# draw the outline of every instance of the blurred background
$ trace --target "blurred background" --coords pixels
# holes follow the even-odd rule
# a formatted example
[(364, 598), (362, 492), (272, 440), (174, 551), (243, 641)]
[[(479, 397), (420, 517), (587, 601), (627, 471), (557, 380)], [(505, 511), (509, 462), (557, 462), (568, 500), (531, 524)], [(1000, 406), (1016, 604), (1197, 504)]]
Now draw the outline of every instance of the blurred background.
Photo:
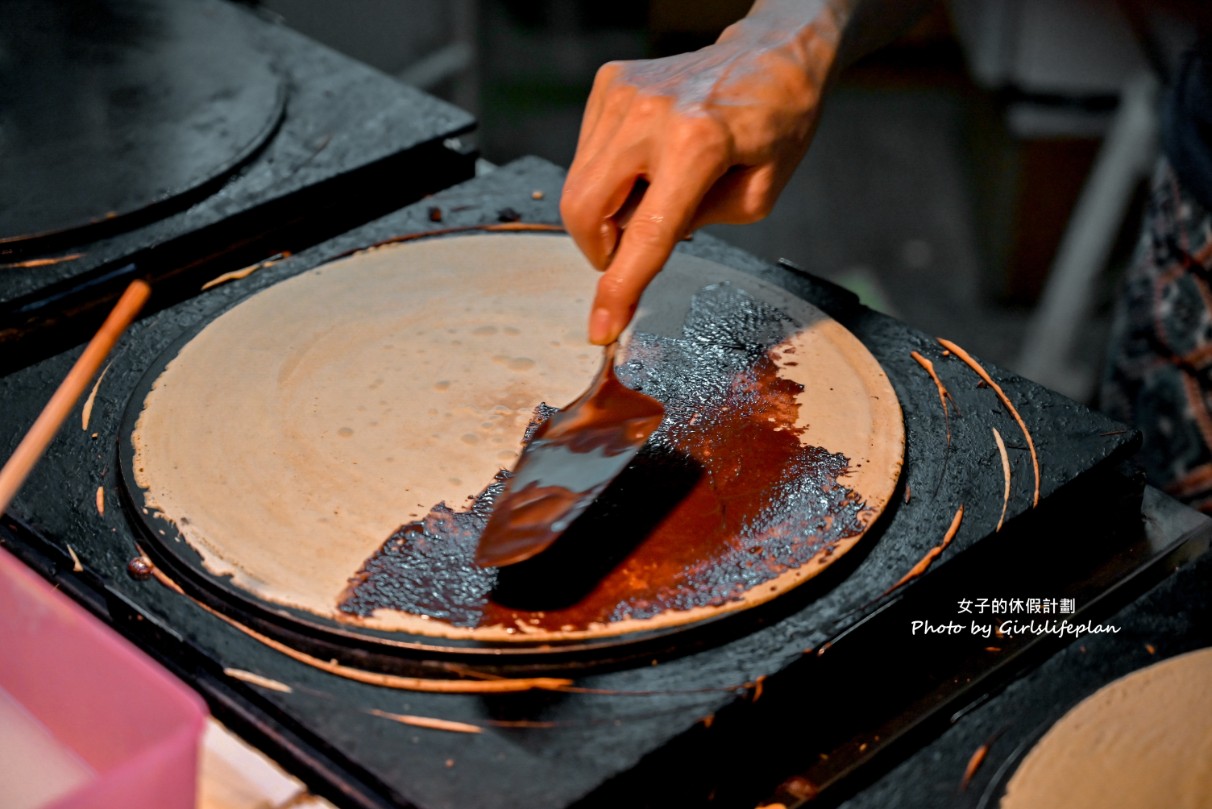
[[(1130, 256), (1139, 223), (1141, 200), (1156, 151), (1156, 78), (1184, 38), (1183, 27), (1152, 14), (1147, 25), (1113, 0), (964, 0), (940, 5), (902, 38), (850, 68), (828, 100), (814, 145), (769, 219), (751, 226), (709, 228), (710, 232), (765, 259), (786, 261), (855, 290), (867, 304), (1077, 398), (1091, 402), (1103, 354), (1115, 283)], [(749, 8), (747, 0), (616, 0), (607, 4), (561, 0), (349, 0), (266, 0), (261, 4), (291, 27), (398, 78), (451, 100), (479, 117), (478, 144), (487, 166), (534, 154), (566, 167), (571, 161), (584, 102), (597, 67), (607, 60), (653, 57), (702, 47)]]

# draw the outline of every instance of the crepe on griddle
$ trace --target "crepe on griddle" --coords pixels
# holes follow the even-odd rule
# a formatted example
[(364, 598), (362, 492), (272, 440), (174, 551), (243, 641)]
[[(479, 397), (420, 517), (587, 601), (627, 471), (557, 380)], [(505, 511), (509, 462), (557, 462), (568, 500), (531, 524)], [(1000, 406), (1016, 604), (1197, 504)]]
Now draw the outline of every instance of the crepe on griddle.
[[(584, 315), (597, 279), (565, 236), (481, 234), (418, 241), (371, 250), (317, 268), (254, 294), (205, 326), (170, 360), (148, 394), (134, 436), (136, 479), (145, 502), (173, 523), (211, 575), (257, 600), (294, 607), (343, 624), (435, 636), (501, 641), (599, 637), (695, 621), (769, 600), (813, 576), (853, 546), (883, 508), (895, 487), (903, 453), (903, 424), (894, 393), (878, 364), (850, 333), (807, 303), (746, 273), (694, 257), (677, 254), (644, 297), (619, 375), (674, 410), (648, 454), (637, 460), (649, 476), (632, 474), (633, 491), (654, 479), (676, 484), (676, 461), (701, 475), (708, 436), (731, 431), (733, 452), (751, 444), (738, 429), (782, 443), (789, 464), (815, 459), (817, 478), (724, 463), (715, 473), (735, 475), (772, 504), (824, 502), (825, 511), (787, 522), (803, 510), (746, 505), (747, 525), (732, 525), (705, 557), (653, 565), (671, 554), (643, 551), (655, 530), (617, 538), (622, 554), (581, 599), (564, 613), (508, 598), (495, 579), (474, 579), (456, 542), (442, 542), (442, 530), (404, 530), (440, 518), (469, 521), (520, 452), (527, 429), (544, 410), (573, 400), (593, 374), (598, 353), (584, 340)], [(402, 574), (433, 598), (381, 598)], [(803, 478), (808, 489), (779, 491), (770, 484)], [(359, 598), (379, 573), (376, 598)], [(678, 502), (655, 516), (657, 523), (676, 514)], [(704, 575), (715, 590), (703, 597)], [(686, 505), (684, 517), (705, 518)]]

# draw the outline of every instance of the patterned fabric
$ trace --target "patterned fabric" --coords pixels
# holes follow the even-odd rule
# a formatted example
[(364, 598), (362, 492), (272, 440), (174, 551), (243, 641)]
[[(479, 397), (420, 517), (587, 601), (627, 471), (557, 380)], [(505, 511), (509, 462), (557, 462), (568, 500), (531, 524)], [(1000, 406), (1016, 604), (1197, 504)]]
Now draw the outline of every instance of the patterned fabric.
[(1212, 215), (1182, 189), (1170, 165), (1163, 159), (1154, 175), (1142, 234), (1133, 263), (1125, 280), (1112, 330), (1108, 362), (1101, 393), (1101, 408), (1112, 417), (1138, 426), (1144, 432), (1144, 445), (1139, 459), (1151, 483), (1203, 511), (1212, 513)]
[(1163, 150), (1175, 171), (1183, 180), (1184, 188), (1207, 209), (1212, 208), (1212, 34), (1205, 34), (1204, 38), (1194, 47), (1182, 55), (1181, 62), (1171, 85), (1167, 90), (1161, 116), (1161, 140)]

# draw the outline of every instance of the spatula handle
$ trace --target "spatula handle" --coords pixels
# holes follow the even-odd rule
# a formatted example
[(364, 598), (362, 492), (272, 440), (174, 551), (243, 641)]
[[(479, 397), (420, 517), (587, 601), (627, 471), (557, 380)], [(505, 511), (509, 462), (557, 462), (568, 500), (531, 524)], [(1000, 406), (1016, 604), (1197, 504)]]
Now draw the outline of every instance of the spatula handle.
[(150, 294), (150, 288), (143, 280), (136, 280), (129, 285), (109, 315), (50, 399), (8, 461), (0, 471), (0, 514), (5, 511), (89, 383), (121, 335), (133, 320)]

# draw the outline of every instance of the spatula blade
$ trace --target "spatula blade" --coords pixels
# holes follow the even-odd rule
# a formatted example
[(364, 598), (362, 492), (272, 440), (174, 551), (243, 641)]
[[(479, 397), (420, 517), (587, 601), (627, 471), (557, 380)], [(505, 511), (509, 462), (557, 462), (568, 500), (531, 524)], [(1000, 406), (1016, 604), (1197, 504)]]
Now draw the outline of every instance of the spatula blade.
[(499, 498), (478, 544), (476, 563), (484, 567), (498, 567), (526, 560), (550, 546), (589, 506), (629, 464), (664, 418), (664, 408), (656, 399), (623, 386), (613, 371), (616, 343), (606, 347), (603, 364), (588, 391), (541, 426), (523, 452)]

